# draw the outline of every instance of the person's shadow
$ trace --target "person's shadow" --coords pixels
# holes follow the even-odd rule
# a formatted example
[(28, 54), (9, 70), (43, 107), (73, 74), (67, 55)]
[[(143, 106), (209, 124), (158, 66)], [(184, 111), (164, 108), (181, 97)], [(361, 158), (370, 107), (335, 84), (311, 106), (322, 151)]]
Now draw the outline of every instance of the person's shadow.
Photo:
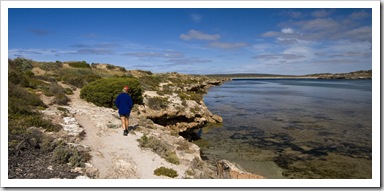
[(138, 124), (133, 124), (135, 125), (129, 125), (128, 128), (128, 134), (131, 130), (132, 131), (136, 130), (139, 126)]

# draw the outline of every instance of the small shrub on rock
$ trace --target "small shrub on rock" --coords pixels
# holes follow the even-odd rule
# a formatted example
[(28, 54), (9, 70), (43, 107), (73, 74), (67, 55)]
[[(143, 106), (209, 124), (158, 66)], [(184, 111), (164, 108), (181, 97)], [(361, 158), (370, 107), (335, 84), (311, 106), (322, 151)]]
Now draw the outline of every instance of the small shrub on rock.
[(159, 176), (164, 175), (162, 176), (167, 176), (173, 178), (178, 176), (178, 175), (177, 171), (174, 170), (169, 168), (161, 167), (159, 168), (157, 168), (154, 172), (155, 175)]
[(167, 161), (173, 164), (180, 164), (180, 161), (175, 152), (176, 151), (173, 151), (171, 146), (152, 136), (150, 137), (148, 137), (144, 134), (139, 140), (138, 138), (139, 146), (145, 148), (149, 148)]

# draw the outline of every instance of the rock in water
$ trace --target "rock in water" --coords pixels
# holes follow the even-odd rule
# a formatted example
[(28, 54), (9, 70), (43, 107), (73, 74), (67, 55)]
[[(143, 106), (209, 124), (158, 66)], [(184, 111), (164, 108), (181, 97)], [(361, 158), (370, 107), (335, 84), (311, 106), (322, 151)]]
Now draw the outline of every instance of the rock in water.
[(217, 162), (217, 170), (218, 178), (227, 179), (264, 179), (264, 177), (263, 176), (250, 173), (242, 171), (233, 164), (226, 160), (221, 160)]

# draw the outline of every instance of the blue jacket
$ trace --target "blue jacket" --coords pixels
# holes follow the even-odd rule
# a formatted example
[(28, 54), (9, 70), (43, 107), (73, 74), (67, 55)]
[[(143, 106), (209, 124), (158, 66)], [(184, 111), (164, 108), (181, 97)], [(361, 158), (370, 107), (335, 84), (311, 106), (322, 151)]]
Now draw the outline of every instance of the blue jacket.
[(120, 93), (117, 97), (115, 101), (115, 104), (118, 109), (118, 113), (121, 115), (131, 114), (130, 113), (133, 106), (133, 103), (131, 98), (129, 94), (125, 93)]

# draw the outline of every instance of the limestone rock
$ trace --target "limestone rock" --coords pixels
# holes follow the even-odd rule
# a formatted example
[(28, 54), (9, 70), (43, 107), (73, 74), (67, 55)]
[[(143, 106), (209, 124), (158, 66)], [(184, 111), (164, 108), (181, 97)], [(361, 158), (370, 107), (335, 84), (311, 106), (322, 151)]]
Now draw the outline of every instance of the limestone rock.
[(260, 175), (253, 174), (251, 173), (245, 172), (241, 170), (233, 164), (226, 160), (221, 160), (217, 162), (217, 168), (218, 178), (227, 179), (264, 179), (264, 177)]

